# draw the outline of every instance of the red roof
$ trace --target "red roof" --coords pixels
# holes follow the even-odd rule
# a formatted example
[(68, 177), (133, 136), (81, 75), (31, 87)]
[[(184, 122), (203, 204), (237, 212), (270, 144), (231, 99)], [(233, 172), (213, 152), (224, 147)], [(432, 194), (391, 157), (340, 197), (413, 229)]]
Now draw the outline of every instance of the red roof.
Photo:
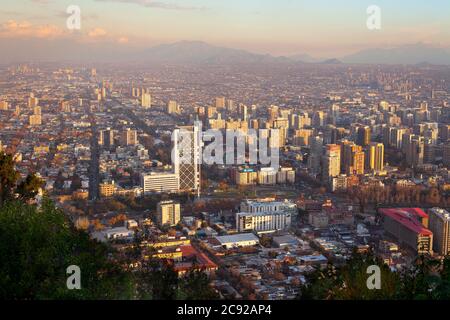
[[(180, 246), (180, 251), (182, 252), (182, 256), (185, 257), (189, 257), (196, 256), (198, 264), (196, 266), (200, 268), (213, 269), (217, 268), (217, 265), (208, 258), (204, 253), (199, 251), (191, 245), (188, 245), (184, 246)], [(175, 270), (178, 271), (184, 270), (183, 271), (189, 270), (192, 266), (192, 263), (180, 262), (182, 263), (176, 263), (175, 266)]]
[(392, 219), (398, 222), (412, 231), (419, 234), (424, 235), (432, 235), (431, 231), (423, 226), (420, 220), (423, 218), (428, 218), (428, 216), (422, 209), (418, 208), (382, 208), (384, 209), (379, 209), (380, 213), (391, 218)]

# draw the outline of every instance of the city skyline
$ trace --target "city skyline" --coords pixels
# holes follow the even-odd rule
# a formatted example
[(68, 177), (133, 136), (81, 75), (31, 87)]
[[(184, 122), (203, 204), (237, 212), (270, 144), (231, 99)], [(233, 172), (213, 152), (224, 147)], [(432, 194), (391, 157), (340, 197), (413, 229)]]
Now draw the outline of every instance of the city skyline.
[[(191, 307), (185, 300), (201, 303), (234, 300), (220, 316), (278, 316), (281, 308), (271, 310), (271, 301), (306, 300), (450, 300), (450, 74), (449, 23), (445, 16), (450, 4), (412, 2), (408, 4), (348, 0), (344, 6), (329, 1), (209, 0), (20, 0), (3, 4), (0, 10), (0, 258), (0, 300), (176, 300), (176, 304), (161, 311), (179, 316), (219, 315), (219, 307)], [(253, 308), (246, 314), (240, 303)], [(135, 309), (122, 308), (129, 316)]]

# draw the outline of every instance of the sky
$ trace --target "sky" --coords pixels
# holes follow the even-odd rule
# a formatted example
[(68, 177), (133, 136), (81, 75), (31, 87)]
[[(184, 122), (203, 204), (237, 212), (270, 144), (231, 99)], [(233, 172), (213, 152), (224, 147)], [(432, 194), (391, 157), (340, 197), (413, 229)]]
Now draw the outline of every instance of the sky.
[[(248, 50), (253, 52), (280, 55), (309, 54), (315, 57), (339, 57), (369, 48), (390, 47), (420, 42), (450, 49), (450, 1), (442, 0), (369, 0), (176, 0), (0, 0), (0, 46), (23, 42), (32, 49), (33, 44), (58, 41), (80, 45), (94, 44), (98, 46), (131, 48), (146, 47), (185, 40), (203, 41), (216, 45)], [(77, 5), (81, 10), (81, 30), (67, 30), (66, 21), (69, 15), (65, 11), (69, 5)], [(368, 15), (366, 11), (370, 5), (377, 5), (381, 11), (381, 30), (369, 30), (366, 25)]]

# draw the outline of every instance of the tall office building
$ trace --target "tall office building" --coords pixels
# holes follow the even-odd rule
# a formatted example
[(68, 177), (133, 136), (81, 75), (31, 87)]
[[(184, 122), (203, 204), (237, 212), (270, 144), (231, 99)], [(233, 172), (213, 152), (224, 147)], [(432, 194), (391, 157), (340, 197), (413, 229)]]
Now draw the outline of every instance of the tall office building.
[(33, 114), (36, 115), (42, 115), (41, 107), (39, 106), (35, 106), (33, 109)]
[(30, 115), (29, 118), (29, 125), (32, 126), (37, 126), (42, 124), (42, 120), (41, 115)]
[(328, 184), (333, 180), (331, 179), (340, 175), (341, 155), (341, 146), (334, 144), (329, 144), (325, 146), (325, 153), (322, 159), (322, 178), (324, 182)]
[(5, 111), (9, 109), (9, 105), (7, 101), (0, 101), (0, 110), (1, 110)]
[(313, 133), (313, 130), (311, 129), (299, 129), (294, 131), (294, 144), (298, 146), (309, 146), (309, 140)]
[(333, 124), (337, 124), (336, 123), (339, 117), (339, 112), (340, 108), (338, 104), (333, 104), (330, 106), (329, 117), (329, 123)]
[(294, 114), (292, 115), (293, 121), (292, 119), (293, 123), (292, 125), (294, 129), (302, 129), (306, 127), (310, 127), (311, 125), (311, 119), (308, 114), (309, 113), (303, 112), (298, 115)]
[(446, 140), (448, 141), (444, 144), (443, 151), (443, 162), (444, 166), (449, 167), (450, 169), (450, 140)]
[(365, 153), (362, 151), (362, 147), (353, 143), (349, 141), (343, 141), (341, 145), (342, 145), (342, 171), (348, 175), (360, 175), (364, 174)]
[(208, 119), (213, 118), (215, 117), (217, 113), (217, 109), (216, 107), (208, 106), (206, 112), (206, 114)]
[(141, 106), (144, 108), (150, 108), (152, 104), (152, 98), (150, 94), (148, 93), (143, 93), (141, 97)]
[(416, 135), (410, 134), (404, 134), (403, 146), (405, 151), (407, 164), (413, 167), (421, 166), (424, 162), (425, 141), (424, 137)]
[(434, 251), (444, 256), (450, 254), (450, 216), (449, 212), (444, 209), (440, 208), (433, 208), (428, 211), (429, 215), (429, 227), (433, 234), (433, 247)]
[(279, 107), (275, 105), (271, 105), (268, 109), (268, 121), (271, 123), (277, 119), (279, 115)]
[(215, 107), (218, 109), (224, 109), (226, 104), (226, 100), (225, 97), (217, 97), (215, 100)]
[(138, 131), (127, 128), (126, 130), (122, 132), (122, 138), (121, 136), (122, 144), (127, 146), (132, 145), (138, 145), (137, 132)]
[(409, 130), (406, 128), (394, 128), (394, 132), (391, 141), (391, 145), (398, 149), (401, 149), (402, 147), (403, 139), (403, 135)]
[(34, 106), (33, 109), (33, 116), (32, 114), (29, 118), (29, 125), (32, 126), (37, 126), (42, 124), (41, 108), (38, 106)]
[(157, 220), (159, 225), (168, 225), (173, 226), (178, 224), (180, 220), (180, 203), (170, 200), (172, 201), (162, 201), (157, 204)]
[(368, 146), (371, 140), (371, 131), (370, 127), (366, 126), (358, 128), (357, 133), (357, 144), (361, 146)]
[(248, 107), (246, 105), (242, 104), (240, 104), (239, 107), (239, 113), (241, 120), (246, 121), (247, 121), (248, 115)]
[(33, 108), (37, 106), (39, 102), (39, 99), (35, 97), (33, 93), (31, 93), (28, 99), (28, 106), (29, 108)]
[(325, 115), (323, 111), (316, 111), (313, 116), (312, 122), (314, 127), (317, 128), (317, 127), (321, 127), (325, 125)]
[(436, 144), (434, 144), (431, 138), (425, 138), (424, 149), (424, 163), (431, 164), (432, 164), (435, 162), (436, 158), (436, 150), (437, 148)]
[(167, 108), (167, 112), (170, 114), (176, 114), (180, 113), (180, 111), (178, 103), (175, 101), (172, 100), (168, 102)]
[(273, 122), (272, 128), (277, 129), (279, 129), (279, 146), (282, 147), (286, 144), (286, 142), (288, 135), (289, 126), (289, 122), (287, 118), (280, 118), (280, 117), (276, 119)]
[(201, 143), (200, 134), (201, 136), (200, 128), (196, 125), (192, 126), (183, 126), (175, 129), (173, 135), (173, 146), (172, 159), (175, 173), (179, 175), (179, 188), (183, 191), (197, 191), (198, 195), (200, 192), (200, 177)]
[(227, 99), (226, 102), (226, 110), (229, 112), (233, 112), (235, 107), (234, 105), (234, 101), (230, 99)]
[(114, 131), (110, 128), (105, 129), (107, 130), (101, 130), (99, 134), (99, 138), (98, 142), (100, 146), (101, 145), (107, 148), (114, 146)]
[(445, 142), (450, 139), (450, 124), (445, 125), (445, 124), (441, 126), (439, 130), (439, 137)]
[(311, 173), (316, 174), (320, 173), (321, 159), (323, 151), (323, 137), (319, 136), (315, 136), (310, 138), (310, 152), (308, 160), (308, 167), (311, 172)]
[(368, 155), (367, 159), (368, 165), (367, 164), (368, 169), (377, 172), (383, 171), (384, 167), (384, 145), (381, 143), (371, 143), (367, 149)]

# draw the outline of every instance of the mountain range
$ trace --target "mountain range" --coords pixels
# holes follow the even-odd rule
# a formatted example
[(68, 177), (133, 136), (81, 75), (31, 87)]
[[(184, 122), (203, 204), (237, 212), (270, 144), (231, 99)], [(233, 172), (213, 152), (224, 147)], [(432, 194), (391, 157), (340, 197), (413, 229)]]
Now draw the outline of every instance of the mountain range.
[(450, 51), (448, 50), (420, 43), (389, 48), (377, 48), (363, 50), (353, 54), (341, 57), (331, 57), (327, 59), (319, 59), (304, 53), (288, 56), (276, 56), (268, 54), (253, 53), (245, 50), (221, 47), (198, 41), (183, 41), (170, 44), (164, 44), (144, 49), (133, 49), (125, 47), (119, 47), (111, 45), (107, 47), (94, 44), (84, 45), (73, 44), (68, 42), (50, 42), (42, 43), (38, 41), (24, 43), (10, 39), (8, 44), (0, 52), (0, 61), (5, 63), (31, 61), (60, 61), (93, 62), (101, 61), (110, 62), (131, 62), (185, 64), (212, 64), (285, 63), (296, 63), (339, 64), (343, 63), (354, 64), (421, 64), (450, 65)]
[(196, 42), (183, 41), (171, 44), (166, 44), (150, 48), (137, 54), (139, 58), (146, 61), (201, 64), (204, 63), (210, 64), (245, 63), (273, 63), (278, 62), (289, 63), (303, 63), (336, 64), (346, 63), (353, 64), (418, 64), (425, 63), (439, 65), (450, 65), (450, 51), (440, 48), (427, 45), (421, 43), (390, 48), (379, 48), (363, 50), (353, 54), (338, 58), (334, 57), (327, 59), (318, 59), (304, 53), (288, 56), (277, 56), (252, 53), (244, 50), (234, 49), (215, 46), (202, 42)]

